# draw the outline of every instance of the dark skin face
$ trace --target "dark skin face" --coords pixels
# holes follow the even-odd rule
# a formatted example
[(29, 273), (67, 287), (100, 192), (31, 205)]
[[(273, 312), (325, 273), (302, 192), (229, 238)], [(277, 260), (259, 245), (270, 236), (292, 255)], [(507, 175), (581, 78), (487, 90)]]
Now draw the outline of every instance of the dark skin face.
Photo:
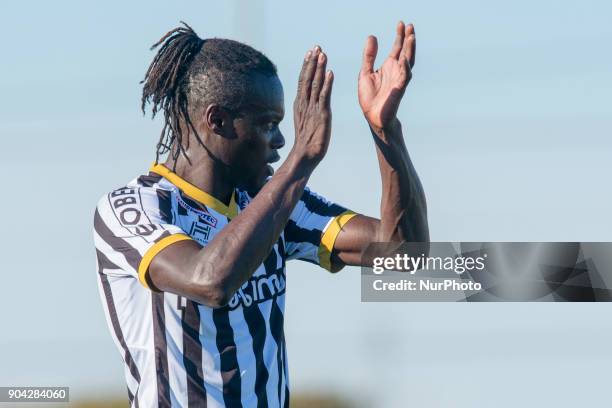
[(210, 129), (214, 131), (217, 137), (216, 152), (212, 152), (218, 160), (224, 163), (228, 169), (228, 177), (234, 185), (253, 193), (258, 191), (264, 184), (267, 178), (274, 173), (270, 163), (277, 162), (280, 158), (277, 150), (284, 146), (285, 140), (278, 126), (284, 115), (284, 99), (282, 85), (277, 77), (267, 77), (259, 75), (252, 83), (253, 87), (250, 96), (243, 109), (239, 112), (231, 112), (211, 105), (208, 110), (207, 120)]
[[(192, 113), (191, 118), (204, 147), (199, 144), (191, 131), (186, 152), (191, 164), (181, 154), (177, 160), (176, 173), (183, 178), (227, 204), (235, 187), (239, 187), (254, 195), (265, 183), (267, 178), (274, 173), (270, 164), (279, 160), (278, 150), (284, 146), (285, 140), (278, 126), (284, 115), (284, 98), (282, 86), (277, 76), (270, 77), (258, 74), (251, 81), (252, 87), (241, 111), (232, 111), (218, 104), (210, 104), (199, 112)], [(166, 163), (167, 167), (172, 168), (174, 164), (171, 155)]]

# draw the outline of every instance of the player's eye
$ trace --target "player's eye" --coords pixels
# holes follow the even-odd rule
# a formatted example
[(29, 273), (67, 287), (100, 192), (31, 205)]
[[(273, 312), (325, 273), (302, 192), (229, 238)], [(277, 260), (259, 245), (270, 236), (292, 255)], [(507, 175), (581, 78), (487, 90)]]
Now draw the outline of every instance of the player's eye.
[(275, 129), (278, 125), (278, 122), (271, 121), (273, 122), (268, 122), (267, 127), (268, 130), (271, 131)]

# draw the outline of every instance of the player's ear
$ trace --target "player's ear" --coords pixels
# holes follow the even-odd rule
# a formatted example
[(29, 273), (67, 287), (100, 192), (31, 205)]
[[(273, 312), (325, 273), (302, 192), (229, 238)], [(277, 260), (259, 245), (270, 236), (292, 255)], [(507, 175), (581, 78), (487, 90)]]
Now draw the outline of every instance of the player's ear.
[(229, 111), (220, 106), (216, 104), (210, 104), (206, 109), (204, 113), (204, 119), (208, 128), (214, 133), (223, 136), (227, 136), (228, 129), (231, 128), (232, 119)]

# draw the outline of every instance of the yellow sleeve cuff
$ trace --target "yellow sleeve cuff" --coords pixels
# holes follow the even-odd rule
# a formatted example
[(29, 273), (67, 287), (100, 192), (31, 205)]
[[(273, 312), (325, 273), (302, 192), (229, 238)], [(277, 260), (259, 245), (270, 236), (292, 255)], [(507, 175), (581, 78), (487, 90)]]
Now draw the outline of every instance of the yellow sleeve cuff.
[(345, 224), (357, 214), (349, 210), (348, 210), (333, 218), (326, 228), (323, 233), (318, 251), (319, 262), (320, 266), (331, 272), (331, 255), (338, 235)]
[(191, 238), (184, 234), (174, 234), (166, 237), (162, 239), (157, 242), (150, 248), (147, 251), (142, 258), (139, 265), (138, 272), (138, 276), (139, 280), (146, 288), (150, 288), (146, 280), (146, 276), (149, 267), (153, 259), (160, 251), (164, 249), (170, 245), (180, 241), (186, 240), (190, 240)]

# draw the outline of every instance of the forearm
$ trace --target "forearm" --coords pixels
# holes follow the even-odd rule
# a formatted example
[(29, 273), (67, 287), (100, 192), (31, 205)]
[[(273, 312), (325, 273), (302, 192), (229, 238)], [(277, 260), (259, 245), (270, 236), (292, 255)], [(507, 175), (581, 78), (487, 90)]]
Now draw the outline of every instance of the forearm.
[(387, 128), (381, 129), (370, 128), (375, 141), (382, 183), (381, 214), (381, 219), (377, 233), (377, 240), (383, 242), (395, 241), (428, 242), (429, 237), (426, 202), (425, 194), (417, 173), (411, 161), (405, 145), (399, 120), (395, 119)]
[(213, 287), (226, 298), (234, 293), (254, 272), (267, 256), (283, 230), (294, 208), (302, 194), (314, 166), (306, 164), (295, 154), (290, 155), (273, 177), (269, 180), (244, 211), (237, 216), (210, 242), (197, 254), (194, 281), (206, 287)]

